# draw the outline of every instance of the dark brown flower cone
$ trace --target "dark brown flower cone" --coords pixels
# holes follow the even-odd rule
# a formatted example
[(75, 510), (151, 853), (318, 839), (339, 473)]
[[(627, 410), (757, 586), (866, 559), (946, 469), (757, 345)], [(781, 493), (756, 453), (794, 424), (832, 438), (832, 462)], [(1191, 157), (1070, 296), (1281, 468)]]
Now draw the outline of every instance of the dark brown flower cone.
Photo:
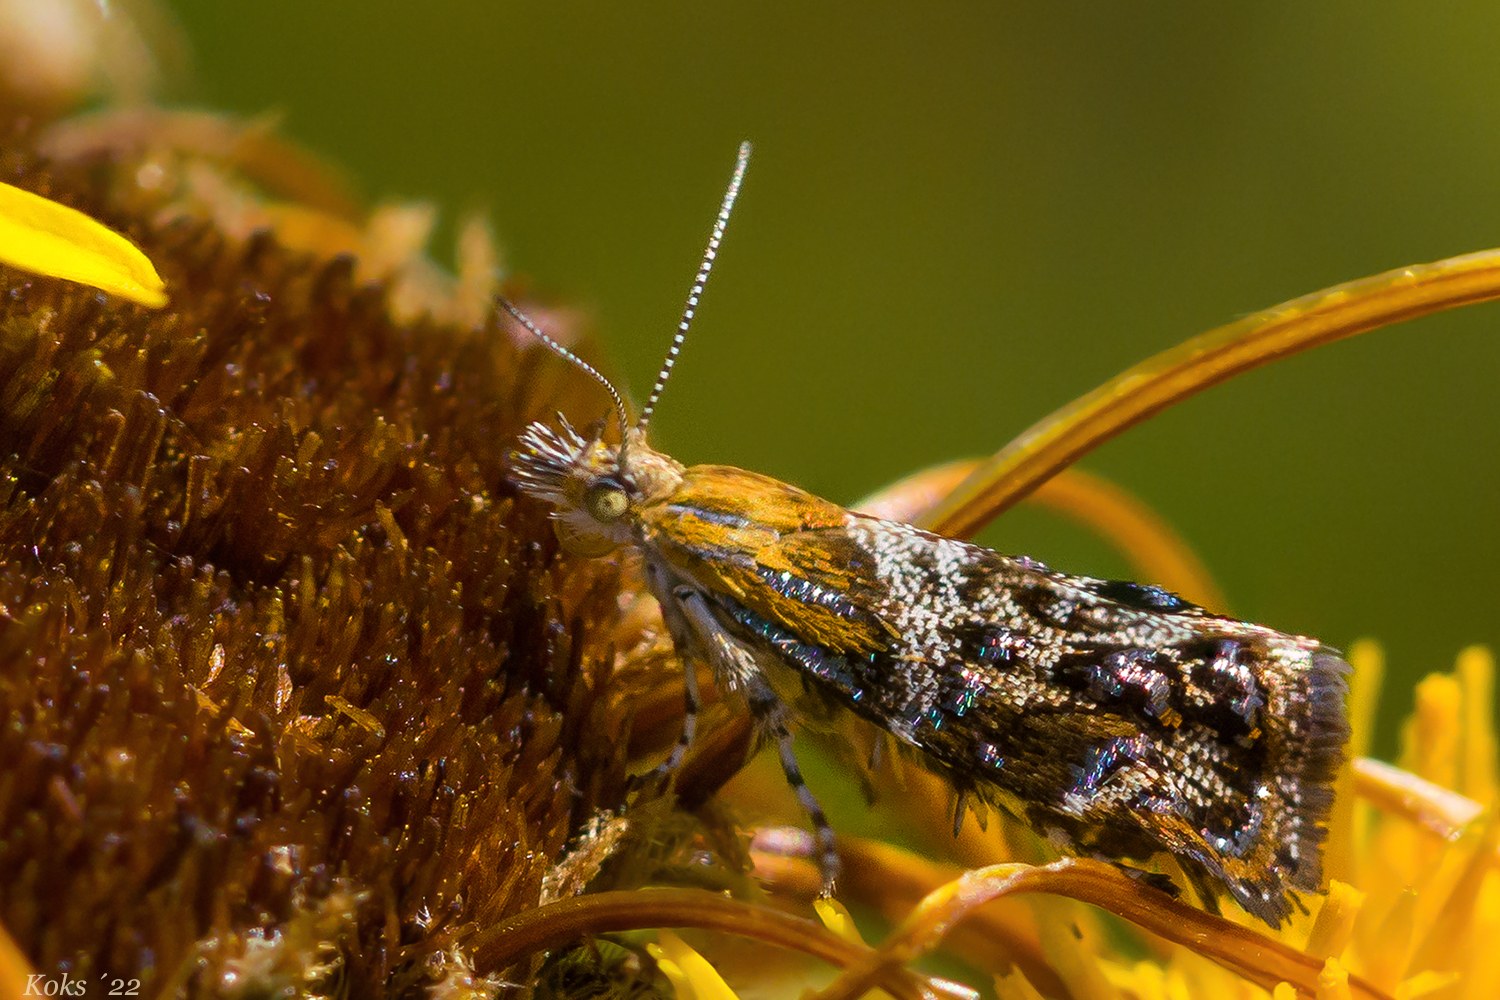
[[(517, 500), (505, 477), (504, 451), (524, 424), (591, 390), (550, 356), (489, 323), (480, 329), (390, 318), (385, 287), (357, 283), (351, 259), (287, 250), (273, 233), (239, 239), (194, 212), (168, 211), (169, 182), (142, 189), (144, 156), (106, 144), (63, 162), (39, 159), (23, 135), (5, 144), (0, 179), (81, 209), (137, 241), (168, 283), (170, 306), (148, 311), (83, 286), (0, 268), (0, 909), (0, 925), (36, 973), (99, 984), (106, 977), (140, 981), (139, 996), (338, 991), (347, 996), (419, 995), (445, 948), (537, 902), (543, 877), (585, 821), (624, 802), (625, 713), (609, 692), (619, 614), (619, 572), (606, 561), (561, 559), (543, 508)], [(486, 971), (524, 979), (530, 968)]]

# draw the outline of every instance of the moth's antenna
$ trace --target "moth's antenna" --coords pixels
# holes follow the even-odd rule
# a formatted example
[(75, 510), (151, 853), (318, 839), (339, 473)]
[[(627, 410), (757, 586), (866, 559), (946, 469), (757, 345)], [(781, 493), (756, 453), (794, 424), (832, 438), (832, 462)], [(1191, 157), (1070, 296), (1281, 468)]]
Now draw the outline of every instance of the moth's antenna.
[(533, 321), (508, 300), (503, 297), (497, 297), (497, 303), (519, 322), (542, 343), (556, 354), (585, 372), (600, 384), (610, 396), (616, 409), (622, 436), (628, 426), (626, 408), (621, 395), (611, 382), (595, 368), (538, 328)]
[(705, 253), (690, 291), (684, 311), (655, 384), (635, 425), (637, 432), (643, 436), (661, 394), (675, 364), (712, 268), (733, 206), (739, 191), (747, 166), (752, 147), (750, 142), (744, 141), (739, 147), (736, 165), (722, 202)]

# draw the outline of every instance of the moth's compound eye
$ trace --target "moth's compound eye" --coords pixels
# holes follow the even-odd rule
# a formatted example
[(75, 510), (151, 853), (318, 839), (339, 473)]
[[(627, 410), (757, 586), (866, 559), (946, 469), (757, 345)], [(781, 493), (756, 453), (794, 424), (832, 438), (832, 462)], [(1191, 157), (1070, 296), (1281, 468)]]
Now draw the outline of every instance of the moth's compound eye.
[(583, 505), (586, 512), (597, 521), (608, 523), (619, 519), (627, 512), (629, 505), (627, 493), (621, 485), (613, 481), (603, 480), (590, 485), (585, 491), (583, 497)]

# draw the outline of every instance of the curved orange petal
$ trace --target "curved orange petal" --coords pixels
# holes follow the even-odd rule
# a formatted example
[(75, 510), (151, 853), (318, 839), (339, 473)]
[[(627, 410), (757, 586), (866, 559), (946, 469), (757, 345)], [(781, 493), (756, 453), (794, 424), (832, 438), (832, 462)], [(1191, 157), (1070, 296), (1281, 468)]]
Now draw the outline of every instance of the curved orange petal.
[(1094, 447), (1167, 407), (1234, 376), (1295, 353), (1387, 325), (1452, 308), (1500, 298), (1500, 250), (1489, 250), (1428, 264), (1412, 266), (1342, 284), (1286, 302), (1198, 336), (1142, 362), (1038, 422), (987, 461), (946, 500), (922, 519), (921, 526), (957, 537), (969, 537), (999, 513)]

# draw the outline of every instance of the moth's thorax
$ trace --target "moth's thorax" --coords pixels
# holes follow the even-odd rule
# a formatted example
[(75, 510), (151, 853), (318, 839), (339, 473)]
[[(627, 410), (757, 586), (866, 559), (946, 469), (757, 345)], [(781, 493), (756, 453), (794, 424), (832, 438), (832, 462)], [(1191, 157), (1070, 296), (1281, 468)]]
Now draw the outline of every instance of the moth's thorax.
[[(684, 466), (647, 445), (643, 433), (633, 427), (626, 432), (624, 446), (605, 442), (599, 433), (587, 439), (576, 431), (566, 419), (559, 416), (557, 427), (539, 422), (531, 424), (521, 436), (512, 458), (514, 480), (523, 492), (552, 506), (560, 539), (571, 549), (583, 555), (600, 555), (619, 545), (638, 542), (639, 510), (671, 495), (681, 484)], [(616, 508), (600, 502), (600, 491), (618, 495)]]

